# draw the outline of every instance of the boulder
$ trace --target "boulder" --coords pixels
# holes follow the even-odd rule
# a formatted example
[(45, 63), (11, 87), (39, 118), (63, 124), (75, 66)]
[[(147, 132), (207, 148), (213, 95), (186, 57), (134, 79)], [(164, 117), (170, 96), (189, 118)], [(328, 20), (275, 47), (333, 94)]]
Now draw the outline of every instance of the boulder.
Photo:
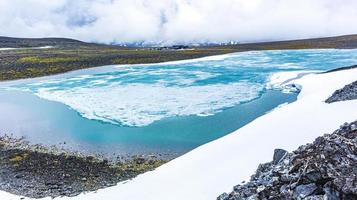
[(275, 165), (279, 163), (285, 156), (285, 154), (286, 156), (288, 152), (286, 150), (282, 149), (275, 149), (274, 151), (273, 160), (273, 164), (275, 164)]

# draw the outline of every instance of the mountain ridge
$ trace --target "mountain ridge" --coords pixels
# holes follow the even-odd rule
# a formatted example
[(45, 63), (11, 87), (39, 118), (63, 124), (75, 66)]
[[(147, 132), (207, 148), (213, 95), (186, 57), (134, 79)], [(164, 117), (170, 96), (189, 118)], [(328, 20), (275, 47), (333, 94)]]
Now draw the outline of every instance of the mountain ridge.
[[(20, 38), (16, 37), (0, 36), (0, 48), (16, 48), (29, 47), (52, 46), (58, 46), (92, 45), (121, 47), (154, 47), (173, 46), (171, 45), (163, 45), (159, 43), (151, 43), (147, 45), (143, 42), (136, 42), (128, 43), (124, 42), (115, 44), (116, 43), (107, 44), (92, 42), (86, 42), (79, 40), (70, 38), (60, 37), (54, 37), (32, 38)], [(269, 41), (240, 43), (236, 41), (227, 42), (221, 43), (210, 42), (204, 43), (198, 43), (184, 44), (178, 43), (173, 45), (185, 45), (197, 47), (237, 46), (258, 45), (274, 45), (278, 44), (301, 43), (329, 43), (334, 42), (347, 47), (345, 48), (353, 47), (357, 47), (357, 34), (351, 34), (345, 35), (324, 37), (314, 38), (298, 39), (275, 41)]]

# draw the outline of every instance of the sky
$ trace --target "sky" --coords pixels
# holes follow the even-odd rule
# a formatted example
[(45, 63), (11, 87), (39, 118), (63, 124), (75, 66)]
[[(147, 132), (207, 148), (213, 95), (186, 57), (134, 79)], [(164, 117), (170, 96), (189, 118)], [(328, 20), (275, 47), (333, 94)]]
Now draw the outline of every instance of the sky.
[(227, 42), (231, 41), (248, 42), (283, 40), (341, 35), (357, 33), (357, 0), (238, 0), (0, 0), (0, 35), (15, 37), (68, 37), (89, 42), (110, 43), (128, 43), (139, 42), (177, 44), (182, 43)]

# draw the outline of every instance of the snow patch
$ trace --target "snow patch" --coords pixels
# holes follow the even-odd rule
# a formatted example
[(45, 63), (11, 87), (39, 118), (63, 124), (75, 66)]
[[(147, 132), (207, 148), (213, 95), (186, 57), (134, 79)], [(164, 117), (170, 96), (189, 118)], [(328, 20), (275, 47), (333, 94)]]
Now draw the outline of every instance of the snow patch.
[(285, 93), (300, 92), (301, 90), (301, 86), (297, 84), (293, 83), (293, 80), (300, 78), (305, 75), (319, 72), (321, 71), (317, 71), (306, 70), (302, 71), (290, 71), (280, 72), (274, 73), (269, 76), (268, 81), (266, 85), (266, 89), (280, 90), (281, 91)]
[(44, 46), (40, 47), (35, 47), (21, 48), (0, 48), (0, 51), (15, 50), (31, 49), (47, 49), (54, 48), (54, 46)]

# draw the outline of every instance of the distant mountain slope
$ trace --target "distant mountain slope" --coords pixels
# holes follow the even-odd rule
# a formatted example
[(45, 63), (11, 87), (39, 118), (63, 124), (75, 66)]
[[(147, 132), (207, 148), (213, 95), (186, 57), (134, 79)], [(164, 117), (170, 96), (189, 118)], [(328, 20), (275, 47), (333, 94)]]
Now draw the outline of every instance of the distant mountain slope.
[(22, 38), (2, 37), (0, 35), (0, 48), (18, 48), (31, 47), (52, 46), (66, 46), (66, 47), (82, 45), (94, 45), (77, 40), (64, 38)]
[[(213, 47), (226, 47), (235, 49), (246, 50), (257, 49), (255, 50), (263, 49), (267, 49), (286, 48), (290, 49), (305, 48), (357, 48), (357, 34), (352, 35), (348, 35), (332, 37), (320, 38), (305, 39), (295, 40), (279, 41), (269, 42), (249, 43), (220, 45), (202, 45), (201, 49), (202, 48)], [(106, 45), (102, 44), (88, 43), (73, 39), (65, 38), (22, 38), (4, 37), (0, 36), (0, 48), (14, 48), (29, 47), (52, 46), (67, 46), (65, 47), (84, 45), (91, 45), (112, 46), (116, 45)]]
[[(21, 38), (0, 37), (0, 80), (10, 80), (43, 76), (61, 73), (69, 71), (105, 65), (122, 64), (131, 64), (154, 63), (169, 61), (198, 58), (208, 56), (254, 50), (267, 50), (300, 49), (333, 48), (339, 49), (357, 48), (357, 34), (343, 36), (324, 38), (260, 43), (206, 46), (185, 46), (179, 45), (171, 47), (150, 48), (146, 47), (127, 47), (112, 45), (89, 43), (71, 39), (59, 38), (41, 38), (37, 39)], [(54, 46), (55, 48), (47, 48), (27, 49), (23, 47), (42, 47), (45, 46)], [(1, 49), (2, 48), (20, 48), (18, 49)]]
[(357, 34), (352, 35), (348, 35), (332, 37), (320, 38), (305, 39), (295, 40), (280, 41), (272, 42), (250, 43), (233, 45), (227, 45), (233, 48), (238, 48), (241, 50), (260, 50), (283, 49), (298, 49), (321, 48), (338, 48), (342, 49), (351, 48), (357, 48)]

